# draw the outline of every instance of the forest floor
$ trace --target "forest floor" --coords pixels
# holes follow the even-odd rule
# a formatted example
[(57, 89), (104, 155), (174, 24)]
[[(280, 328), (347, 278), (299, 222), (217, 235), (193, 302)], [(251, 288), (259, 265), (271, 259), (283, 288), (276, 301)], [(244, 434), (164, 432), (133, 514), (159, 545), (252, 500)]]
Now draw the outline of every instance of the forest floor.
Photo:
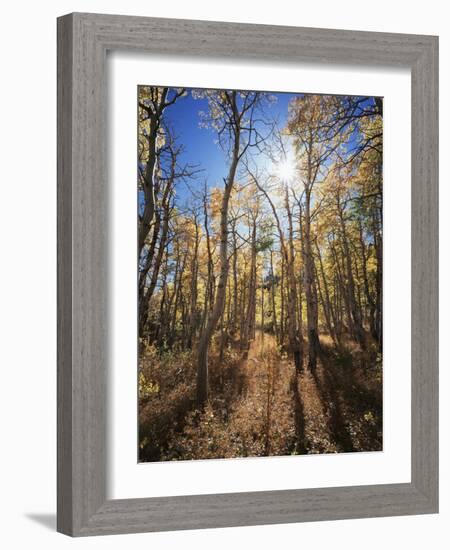
[[(316, 369), (312, 373), (305, 367), (301, 373), (296, 373), (293, 363), (277, 346), (273, 335), (259, 331), (250, 346), (247, 357), (237, 350), (229, 349), (222, 361), (212, 354), (210, 368), (210, 399), (203, 412), (194, 409), (195, 363), (192, 352), (170, 356), (158, 369), (146, 370), (147, 392), (141, 390), (140, 409), (140, 459), (144, 461), (331, 453), (382, 450), (382, 369), (376, 353), (368, 351), (362, 352), (350, 344), (338, 351), (327, 336), (321, 336), (321, 351)], [(164, 386), (156, 380), (166, 378), (170, 371), (172, 383)], [(156, 358), (143, 356), (148, 365)]]

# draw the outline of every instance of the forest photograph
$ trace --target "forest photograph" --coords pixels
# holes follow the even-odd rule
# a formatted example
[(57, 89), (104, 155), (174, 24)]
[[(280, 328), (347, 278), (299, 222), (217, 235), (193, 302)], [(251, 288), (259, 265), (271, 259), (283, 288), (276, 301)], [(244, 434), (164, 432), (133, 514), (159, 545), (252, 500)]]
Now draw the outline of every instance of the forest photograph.
[(137, 91), (138, 321), (138, 462), (144, 462), (382, 451), (383, 373), (382, 351), (383, 229), (383, 101), (380, 97), (186, 88), (139, 85)]

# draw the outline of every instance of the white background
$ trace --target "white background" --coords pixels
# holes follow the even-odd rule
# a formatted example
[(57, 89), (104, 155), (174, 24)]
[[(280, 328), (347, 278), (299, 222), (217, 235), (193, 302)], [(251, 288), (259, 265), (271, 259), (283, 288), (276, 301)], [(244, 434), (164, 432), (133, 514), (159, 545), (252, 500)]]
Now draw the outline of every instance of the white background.
[[(110, 273), (114, 275), (109, 298), (112, 312), (111, 337), (108, 412), (110, 441), (107, 455), (111, 461), (109, 472), (109, 498), (129, 498), (251, 491), (388, 483), (410, 482), (410, 369), (411, 332), (410, 327), (410, 271), (411, 249), (403, 244), (410, 241), (410, 168), (411, 159), (409, 135), (411, 114), (410, 92), (411, 80), (410, 70), (399, 70), (301, 65), (257, 64), (241, 61), (239, 65), (227, 60), (180, 60), (164, 57), (151, 57), (119, 52), (111, 55), (108, 61), (109, 117), (109, 175), (112, 192), (111, 255)], [(134, 244), (136, 229), (136, 92), (138, 83), (153, 83), (155, 74), (159, 83), (183, 84), (190, 87), (231, 88), (270, 90), (275, 81), (278, 91), (298, 90), (304, 92), (373, 95), (383, 96), (384, 130), (383, 187), (384, 281), (383, 404), (384, 423), (383, 452), (353, 453), (335, 455), (234, 459), (136, 464), (137, 421), (136, 362), (137, 262)]]
[[(0, 455), (2, 543), (6, 548), (23, 548), (27, 545), (48, 548), (141, 548), (147, 545), (153, 548), (268, 548), (283, 545), (322, 548), (344, 548), (359, 546), (369, 549), (392, 548), (399, 545), (409, 548), (445, 548), (448, 544), (448, 528), (450, 517), (449, 479), (449, 393), (448, 346), (441, 351), (441, 511), (440, 516), (371, 519), (333, 522), (124, 536), (72, 540), (54, 532), (56, 445), (55, 432), (56, 282), (56, 138), (56, 39), (55, 16), (72, 11), (84, 11), (266, 23), (395, 32), (440, 34), (441, 98), (450, 97), (450, 31), (444, 1), (430, 0), (426, 3), (415, 1), (400, 3), (384, 0), (369, 4), (351, 0), (344, 3), (327, 0), (311, 3), (291, 2), (287, 0), (250, 2), (231, 0), (225, 2), (169, 0), (165, 3), (126, 1), (72, 1), (60, 0), (56, 2), (10, 2), (2, 7), (1, 57), (2, 83), (0, 89), (1, 169), (0, 230), (2, 267), (0, 271), (1, 359), (2, 378), (0, 404), (2, 450)], [(450, 219), (447, 206), (450, 201), (445, 162), (450, 146), (449, 134), (443, 130), (441, 137), (441, 238), (442, 242), (441, 281), (448, 280)], [(446, 341), (450, 303), (448, 285), (441, 285), (441, 340)], [(442, 128), (449, 122), (449, 104), (445, 99), (440, 106)]]

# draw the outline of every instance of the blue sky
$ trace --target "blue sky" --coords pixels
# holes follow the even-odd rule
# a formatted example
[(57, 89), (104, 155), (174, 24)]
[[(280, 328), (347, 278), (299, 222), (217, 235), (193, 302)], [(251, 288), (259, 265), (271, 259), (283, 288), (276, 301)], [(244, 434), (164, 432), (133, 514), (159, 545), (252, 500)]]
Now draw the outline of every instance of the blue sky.
[[(228, 162), (227, 155), (216, 141), (217, 135), (215, 129), (200, 127), (200, 112), (208, 112), (208, 101), (204, 98), (194, 98), (189, 88), (187, 95), (179, 99), (165, 110), (164, 117), (176, 137), (176, 142), (183, 146), (183, 151), (178, 158), (178, 165), (183, 166), (187, 164), (194, 166), (199, 171), (194, 179), (188, 180), (189, 188), (181, 179), (176, 182), (176, 202), (179, 207), (184, 207), (189, 203), (191, 196), (191, 190), (202, 190), (206, 178), (209, 188), (218, 187), (223, 187), (223, 180), (228, 174)], [(280, 130), (287, 124), (289, 102), (294, 98), (304, 94), (298, 93), (269, 92), (275, 100), (267, 103), (265, 107), (266, 113), (270, 119), (277, 120)], [(358, 133), (355, 129), (348, 143), (350, 149), (354, 147), (358, 140)], [(367, 102), (362, 103), (364, 107), (373, 102), (373, 98), (367, 98)], [(169, 93), (169, 99), (174, 93), (172, 89)]]
[[(197, 181), (190, 182), (191, 187), (202, 186), (206, 177), (209, 187), (222, 187), (224, 178), (227, 174), (228, 168), (226, 155), (216, 142), (217, 136), (213, 129), (200, 128), (199, 124), (200, 120), (199, 111), (208, 111), (208, 103), (206, 99), (194, 99), (189, 91), (188, 95), (180, 99), (173, 105), (166, 109), (164, 116), (174, 130), (179, 143), (183, 144), (184, 151), (179, 160), (180, 166), (187, 163), (197, 165), (204, 171), (198, 175)], [(283, 93), (273, 93), (272, 96), (276, 97), (276, 101), (270, 104), (266, 108), (269, 114), (274, 118), (278, 118), (281, 128), (286, 124), (289, 100), (301, 94)], [(177, 196), (182, 200), (186, 197), (187, 187), (180, 184), (177, 188)]]

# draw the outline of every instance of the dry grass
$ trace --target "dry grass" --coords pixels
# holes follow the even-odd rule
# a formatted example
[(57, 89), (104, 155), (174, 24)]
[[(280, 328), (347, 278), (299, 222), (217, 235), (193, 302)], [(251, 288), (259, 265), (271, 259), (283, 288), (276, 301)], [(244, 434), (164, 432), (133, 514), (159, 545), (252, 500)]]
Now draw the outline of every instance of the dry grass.
[(193, 352), (174, 352), (157, 355), (155, 348), (145, 348), (140, 365), (140, 457), (141, 461), (180, 460), (328, 453), (376, 450), (381, 449), (381, 367), (376, 361), (370, 366), (370, 353), (363, 354), (355, 349), (337, 353), (326, 339), (321, 339), (324, 350), (315, 373), (305, 371), (297, 375), (291, 361), (277, 349), (273, 335), (259, 333), (251, 345), (247, 359), (243, 359), (236, 349), (228, 348), (220, 365), (213, 346), (210, 363), (210, 400), (202, 412), (195, 409), (195, 358)]

